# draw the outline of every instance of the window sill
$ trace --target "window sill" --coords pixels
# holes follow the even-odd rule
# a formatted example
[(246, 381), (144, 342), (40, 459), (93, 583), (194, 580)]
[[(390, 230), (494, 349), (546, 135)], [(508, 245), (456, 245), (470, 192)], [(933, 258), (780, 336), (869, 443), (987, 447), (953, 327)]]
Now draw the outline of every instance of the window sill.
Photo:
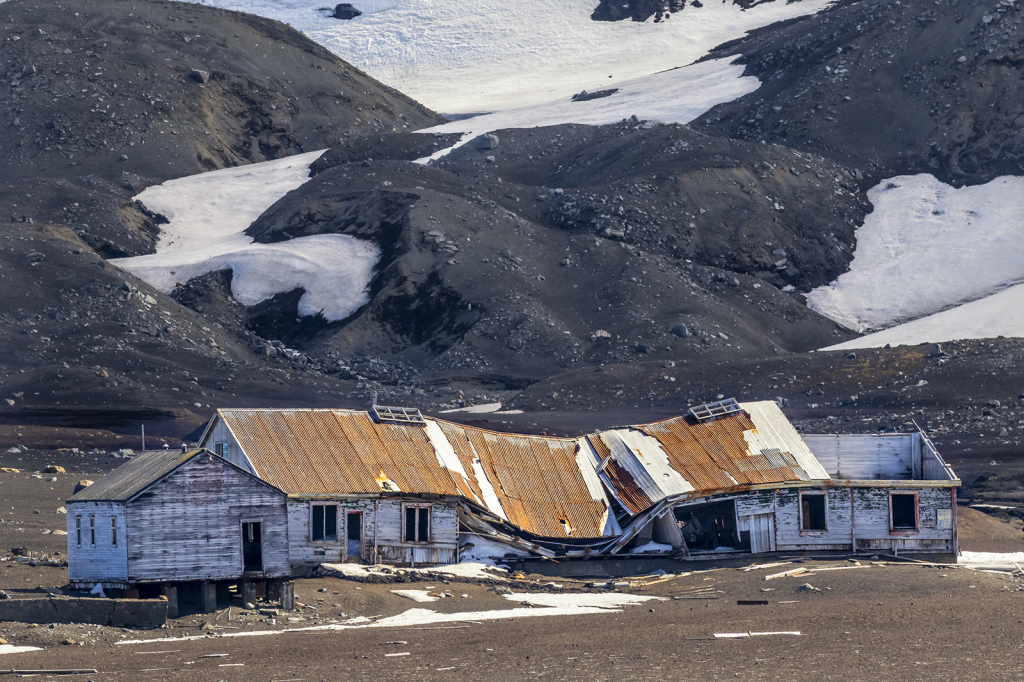
[(822, 530), (804, 530), (800, 531), (800, 537), (824, 537), (828, 536), (828, 529)]
[(915, 536), (920, 534), (920, 529), (894, 529), (890, 531), (890, 536)]

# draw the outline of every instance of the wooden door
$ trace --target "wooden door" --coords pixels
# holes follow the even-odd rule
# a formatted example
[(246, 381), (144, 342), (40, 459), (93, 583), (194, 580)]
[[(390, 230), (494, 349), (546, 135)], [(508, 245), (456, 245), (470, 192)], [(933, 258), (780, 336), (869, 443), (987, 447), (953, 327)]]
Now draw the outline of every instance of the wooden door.
[(242, 522), (242, 543), (243, 571), (248, 572), (258, 572), (263, 570), (262, 541), (261, 522)]
[(751, 553), (761, 553), (775, 551), (776, 547), (775, 541), (774, 514), (757, 514), (739, 517), (739, 525), (740, 529), (749, 531), (751, 548)]

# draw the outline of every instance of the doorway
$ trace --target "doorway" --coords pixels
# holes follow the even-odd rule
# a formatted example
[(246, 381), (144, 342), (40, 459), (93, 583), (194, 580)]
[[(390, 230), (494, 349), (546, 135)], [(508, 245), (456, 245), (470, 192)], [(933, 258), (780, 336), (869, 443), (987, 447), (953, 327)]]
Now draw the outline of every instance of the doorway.
[(346, 517), (347, 547), (346, 545), (347, 558), (352, 559), (362, 559), (363, 516), (362, 512), (348, 512)]
[(261, 522), (257, 521), (251, 522), (242, 522), (242, 543), (243, 571), (248, 572), (254, 571), (258, 572), (263, 570), (262, 542)]

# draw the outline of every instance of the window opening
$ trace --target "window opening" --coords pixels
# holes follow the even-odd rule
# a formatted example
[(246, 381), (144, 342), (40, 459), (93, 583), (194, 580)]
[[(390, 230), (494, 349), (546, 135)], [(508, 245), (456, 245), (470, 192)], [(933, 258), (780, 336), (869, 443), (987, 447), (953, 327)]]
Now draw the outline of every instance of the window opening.
[(76, 516), (76, 545), (81, 547), (82, 543), (82, 529), (81, 516)]
[(430, 506), (410, 506), (406, 506), (406, 519), (405, 538), (406, 542), (412, 542), (425, 543), (430, 542), (429, 532), (430, 520)]
[(228, 454), (228, 443), (225, 442), (221, 443), (215, 443), (215, 453), (223, 458), (227, 458)]
[(332, 504), (314, 504), (312, 507), (312, 541), (337, 541), (337, 506)]
[(111, 545), (116, 547), (118, 543), (117, 530), (117, 521), (116, 517), (111, 517)]
[(96, 542), (95, 519), (94, 515), (90, 515), (89, 518), (90, 544), (90, 545), (95, 546)]
[(917, 495), (913, 493), (891, 493), (890, 497), (891, 517), (892, 530), (917, 530)]
[(826, 494), (821, 494), (801, 493), (801, 501), (802, 523), (801, 530), (806, 531), (823, 531), (827, 530), (826, 512)]

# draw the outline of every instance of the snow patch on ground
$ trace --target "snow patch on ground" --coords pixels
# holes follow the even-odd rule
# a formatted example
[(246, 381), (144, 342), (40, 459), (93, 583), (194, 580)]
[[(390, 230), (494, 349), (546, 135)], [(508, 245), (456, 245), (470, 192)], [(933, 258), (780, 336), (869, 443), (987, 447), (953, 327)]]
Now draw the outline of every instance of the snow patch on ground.
[(747, 32), (773, 23), (817, 12), (831, 5), (831, 0), (806, 0), (797, 3), (765, 2), (745, 10), (731, 2), (708, 2), (702, 7), (689, 6), (662, 22), (597, 22), (590, 19), (597, 0), (494, 2), (475, 0), (365, 0), (351, 3), (365, 14), (350, 21), (338, 21), (317, 10), (325, 4), (319, 0), (201, 0), (201, 4), (248, 12), (286, 22), (368, 74), (433, 109), (447, 114), (487, 112), (538, 104), (578, 92), (617, 87), (630, 80), (692, 63), (717, 45), (744, 36)]
[(520, 593), (516, 595), (505, 595), (510, 599), (529, 603), (535, 606), (496, 610), (449, 613), (439, 613), (428, 609), (414, 608), (392, 617), (384, 618), (369, 623), (361, 622), (350, 622), (291, 629), (226, 633), (214, 635), (202, 635), (119, 641), (118, 645), (189, 641), (200, 639), (257, 636), (269, 636), (305, 632), (315, 632), (373, 628), (386, 628), (437, 625), (448, 623), (468, 623), (490, 620), (559, 616), (571, 616), (621, 613), (621, 606), (638, 604), (651, 599), (665, 599), (658, 597), (623, 594), (594, 594), (586, 593), (568, 594)]
[(957, 561), (958, 564), (977, 569), (998, 569), (1014, 571), (1018, 570), (1014, 562), (1024, 568), (1024, 552), (1008, 553), (998, 553), (962, 551)]
[[(599, 125), (617, 122), (635, 115), (642, 120), (685, 124), (697, 118), (717, 104), (732, 101), (756, 90), (760, 85), (758, 78), (742, 76), (745, 66), (733, 63), (735, 58), (708, 61), (615, 84), (618, 92), (597, 99), (575, 102), (568, 96), (538, 104), (501, 111), (450, 122), (420, 132), (465, 133), (455, 148), (484, 133), (507, 128), (529, 128), (570, 123)], [(443, 150), (428, 158), (435, 159), (451, 150)]]
[(461, 408), (451, 409), (441, 411), (442, 414), (455, 413), (484, 414), (501, 411), (502, 403), (498, 402), (499, 403), (494, 403), (475, 405)]
[[(997, 327), (1015, 330), (1014, 337), (1024, 332), (1017, 314), (1012, 322), (996, 319), (1024, 294), (1005, 291), (1006, 297), (925, 322), (917, 319), (957, 305), (980, 300), (1024, 281), (1024, 177), (1003, 176), (984, 185), (956, 188), (941, 182), (929, 174), (892, 177), (869, 190), (868, 197), (874, 208), (857, 231), (857, 246), (850, 270), (831, 284), (815, 289), (807, 297), (808, 305), (817, 312), (857, 331), (879, 329), (907, 319), (923, 323), (903, 330), (891, 337), (932, 341), (988, 335)], [(974, 331), (962, 334), (951, 327), (958, 324)], [(861, 339), (841, 347), (860, 347)]]
[(43, 650), (39, 647), (29, 646), (20, 646), (5, 644), (0, 644), (0, 656), (8, 654), (24, 653), (25, 652)]
[(608, 593), (515, 593), (503, 595), (508, 600), (519, 603), (527, 603), (533, 606), (556, 608), (579, 607), (590, 607), (608, 609), (612, 609), (628, 605), (636, 605), (652, 600), (663, 601), (667, 598), (647, 595), (634, 595), (610, 592)]
[[(532, 555), (524, 550), (519, 550), (511, 546), (480, 536), (474, 536), (461, 548), (461, 562), (476, 563), (495, 568), (504, 573), (505, 569), (496, 567), (496, 557), (499, 561), (507, 554), (524, 557)], [(467, 546), (472, 543), (472, 547)]]
[(440, 598), (436, 596), (432, 596), (428, 590), (405, 589), (407, 590), (391, 590), (391, 592), (395, 594), (417, 602), (424, 603), (438, 601)]
[(214, 171), (172, 180), (150, 188), (135, 197), (151, 210), (166, 216), (170, 222), (162, 226), (155, 254), (111, 260), (166, 294), (176, 286), (206, 273), (228, 269), (232, 271), (232, 295), (243, 305), (252, 306), (275, 295), (301, 288), (306, 290), (298, 305), (298, 313), (305, 316), (321, 312), (328, 321), (344, 319), (368, 302), (367, 288), (380, 253), (374, 244), (345, 235), (316, 235), (273, 244), (256, 244), (243, 232), (255, 219), (280, 198), (309, 180), (309, 165), (324, 152), (319, 151), (262, 163)]

